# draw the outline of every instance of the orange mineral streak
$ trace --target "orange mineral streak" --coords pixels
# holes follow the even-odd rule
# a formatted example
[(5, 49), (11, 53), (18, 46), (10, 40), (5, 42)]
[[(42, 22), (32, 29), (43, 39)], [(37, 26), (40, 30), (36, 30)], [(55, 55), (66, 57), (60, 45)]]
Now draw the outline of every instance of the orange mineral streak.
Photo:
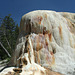
[(50, 52), (51, 55), (53, 55), (53, 52)]
[(42, 17), (42, 16), (38, 16), (34, 18), (34, 21), (39, 23), (40, 25), (43, 18)]
[(47, 35), (49, 36), (49, 40), (51, 43), (52, 39), (52, 34), (51, 33)]
[(42, 16), (38, 16), (39, 25), (40, 23), (41, 25), (42, 18), (43, 20)]
[(59, 28), (59, 33), (62, 40), (62, 26), (61, 25), (57, 28)]
[[(62, 74), (61, 74), (57, 72), (51, 71), (50, 69), (46, 68), (45, 67), (46, 71), (46, 75), (64, 75)], [(43, 75), (44, 75), (44, 74), (43, 73)]]

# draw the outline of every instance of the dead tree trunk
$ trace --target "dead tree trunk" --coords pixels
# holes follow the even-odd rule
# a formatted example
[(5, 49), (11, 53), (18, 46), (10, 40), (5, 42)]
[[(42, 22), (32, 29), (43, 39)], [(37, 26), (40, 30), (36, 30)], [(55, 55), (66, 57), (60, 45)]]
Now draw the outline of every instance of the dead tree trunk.
[(11, 49), (11, 47), (8, 41), (6, 35), (5, 38), (7, 42), (10, 49)]
[(5, 51), (10, 58), (11, 56), (7, 50), (6, 49), (0, 41), (0, 44)]

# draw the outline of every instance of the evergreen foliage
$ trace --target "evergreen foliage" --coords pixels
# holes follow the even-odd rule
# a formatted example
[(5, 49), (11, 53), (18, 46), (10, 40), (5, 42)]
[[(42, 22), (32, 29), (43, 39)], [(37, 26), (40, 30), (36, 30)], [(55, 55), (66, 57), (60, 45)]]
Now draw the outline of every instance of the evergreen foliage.
[[(16, 24), (16, 22), (13, 20), (13, 18), (12, 19), (10, 14), (7, 16), (4, 17), (3, 19), (2, 18), (0, 18), (0, 41), (2, 45), (3, 45), (3, 47), (0, 45), (0, 57), (2, 59), (8, 58), (8, 56), (4, 49), (5, 48), (9, 52), (10, 55), (12, 55), (12, 52), (14, 51), (15, 48), (16, 42), (19, 33), (19, 27), (18, 24)], [(3, 47), (5, 47), (3, 48)]]

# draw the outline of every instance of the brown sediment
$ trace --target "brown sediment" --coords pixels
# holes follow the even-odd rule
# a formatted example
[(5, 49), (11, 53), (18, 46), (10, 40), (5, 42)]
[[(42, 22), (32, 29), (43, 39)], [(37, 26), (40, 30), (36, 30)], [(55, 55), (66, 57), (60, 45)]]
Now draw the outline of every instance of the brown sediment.
[(50, 51), (50, 54), (53, 55), (53, 53), (54, 52)]
[(46, 27), (43, 27), (43, 33), (45, 36), (46, 28)]
[(49, 41), (52, 42), (52, 34), (50, 34), (52, 33), (48, 34), (49, 38)]
[(47, 39), (46, 38), (45, 43), (47, 47), (48, 45)]
[(37, 42), (36, 49), (36, 51), (39, 51), (39, 46), (40, 48), (39, 42)]
[(34, 61), (36, 64), (36, 53), (34, 49)]
[(63, 39), (62, 34), (62, 26), (61, 25), (57, 28), (59, 28), (59, 32), (61, 39)]
[(43, 35), (51, 33), (50, 32), (50, 31), (45, 29), (47, 28), (45, 27), (43, 27)]

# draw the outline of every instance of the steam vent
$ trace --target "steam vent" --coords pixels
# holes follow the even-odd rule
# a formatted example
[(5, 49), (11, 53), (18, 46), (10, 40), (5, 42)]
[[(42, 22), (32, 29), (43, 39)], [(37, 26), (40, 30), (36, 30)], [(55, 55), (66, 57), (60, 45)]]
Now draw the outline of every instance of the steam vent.
[[(5, 68), (0, 74), (1, 75), (75, 75), (75, 13), (59, 12), (43, 10), (36, 10), (38, 11), (33, 11), (28, 13), (23, 16), (22, 17), (20, 24), (19, 38), (18, 36), (15, 52), (13, 54), (12, 58), (9, 64), (11, 65), (11, 67)], [(12, 67), (15, 66), (17, 67)]]

